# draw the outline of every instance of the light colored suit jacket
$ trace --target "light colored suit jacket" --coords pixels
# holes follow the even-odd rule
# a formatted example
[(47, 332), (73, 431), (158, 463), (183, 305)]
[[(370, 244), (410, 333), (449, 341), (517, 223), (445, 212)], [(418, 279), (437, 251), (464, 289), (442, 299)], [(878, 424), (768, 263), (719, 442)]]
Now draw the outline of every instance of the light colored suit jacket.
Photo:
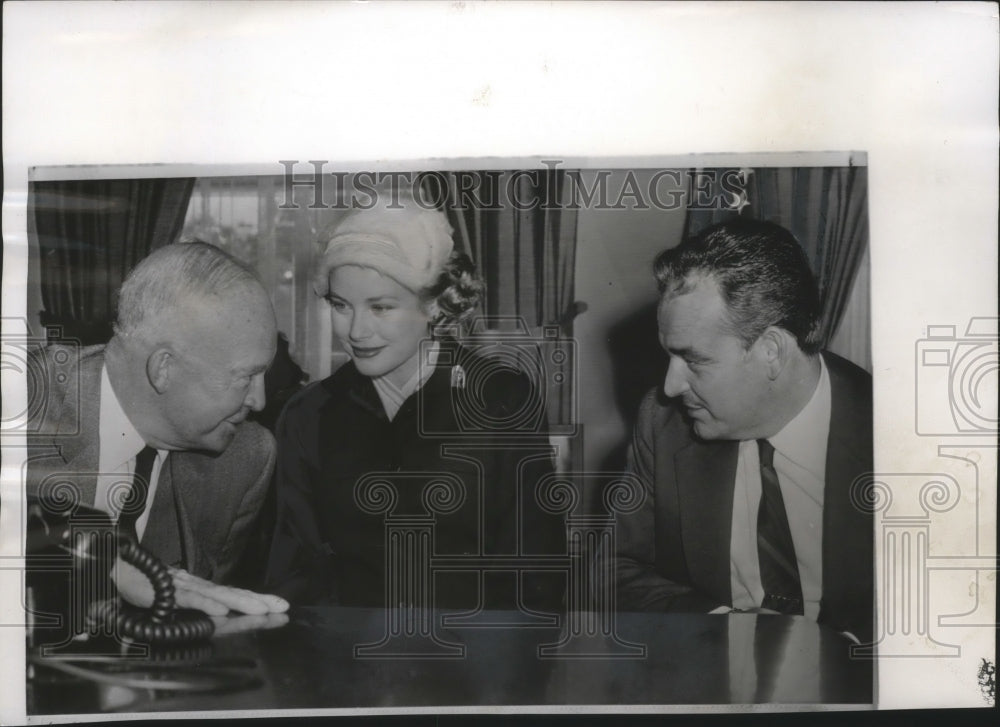
[[(610, 563), (607, 551), (598, 554), (596, 566), (613, 575), (619, 609), (702, 612), (731, 603), (730, 542), (738, 442), (697, 440), (682, 412), (654, 390), (642, 402), (629, 455), (629, 469), (642, 480), (646, 500), (636, 513), (617, 516), (617, 557)], [(833, 353), (823, 353), (831, 381), (831, 409), (823, 503), (822, 588), (819, 621), (850, 632), (862, 640), (872, 638), (874, 609), (874, 523), (871, 511), (863, 509), (852, 500), (851, 489), (855, 480), (872, 472), (873, 445), (871, 376)]]
[[(274, 440), (269, 432), (253, 422), (242, 423), (227, 451), (217, 455), (187, 451), (172, 451), (162, 466), (148, 521), (140, 544), (166, 564), (184, 568), (195, 575), (225, 584), (239, 561), (266, 496), (276, 456)], [(63, 483), (69, 483), (73, 496), (85, 505), (93, 506), (97, 485), (100, 452), (99, 429), (101, 371), (104, 363), (104, 346), (77, 348), (54, 344), (44, 349), (35, 357), (28, 383), (29, 418), (28, 457), (24, 479), (28, 493), (52, 493)]]

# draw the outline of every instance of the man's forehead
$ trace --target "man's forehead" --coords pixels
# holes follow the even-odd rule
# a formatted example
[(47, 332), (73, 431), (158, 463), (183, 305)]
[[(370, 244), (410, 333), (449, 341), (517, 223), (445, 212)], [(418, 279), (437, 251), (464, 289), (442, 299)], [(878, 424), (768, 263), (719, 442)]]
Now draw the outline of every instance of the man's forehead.
[(213, 337), (205, 337), (185, 336), (180, 346), (183, 354), (215, 369), (220, 373), (239, 374), (252, 374), (268, 367), (276, 352), (275, 337), (234, 335), (230, 334)]
[(243, 325), (251, 327), (273, 325), (274, 315), (269, 298), (264, 291), (246, 287), (227, 290), (221, 293), (203, 294), (193, 294), (177, 308), (176, 317), (184, 324), (190, 326), (230, 330), (234, 327)]
[(260, 349), (262, 353), (273, 352), (275, 347), (276, 327), (270, 304), (264, 305), (250, 298), (236, 299), (197, 296), (191, 299), (177, 311), (173, 326), (176, 333), (176, 339), (195, 351), (229, 351), (233, 353), (247, 348)]
[(664, 294), (660, 301), (657, 312), (660, 327), (679, 327), (687, 329), (716, 329), (726, 316), (726, 308), (718, 285), (712, 277), (700, 276), (689, 281), (680, 292)]

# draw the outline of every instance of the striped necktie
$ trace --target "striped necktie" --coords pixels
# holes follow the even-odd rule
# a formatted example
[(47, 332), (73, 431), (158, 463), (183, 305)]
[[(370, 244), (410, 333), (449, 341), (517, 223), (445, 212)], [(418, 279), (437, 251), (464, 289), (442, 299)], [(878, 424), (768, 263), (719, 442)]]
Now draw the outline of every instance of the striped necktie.
[(136, 456), (132, 487), (123, 504), (122, 510), (118, 520), (119, 534), (130, 535), (138, 544), (139, 540), (137, 535), (136, 522), (145, 510), (152, 469), (157, 455), (157, 450), (147, 445)]
[(765, 608), (788, 614), (803, 614), (803, 599), (794, 546), (777, 474), (773, 465), (774, 447), (765, 439), (757, 440), (760, 458), (760, 471), (762, 488), (757, 527), (757, 536), (760, 576), (765, 595), (761, 605)]

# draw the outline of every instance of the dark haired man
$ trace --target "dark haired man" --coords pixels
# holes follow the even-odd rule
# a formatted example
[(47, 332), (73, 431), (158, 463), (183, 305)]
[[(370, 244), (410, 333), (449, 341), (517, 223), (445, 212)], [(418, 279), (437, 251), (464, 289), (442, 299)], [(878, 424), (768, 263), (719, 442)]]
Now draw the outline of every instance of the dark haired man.
[(661, 254), (653, 265), (661, 294), (658, 310), (659, 339), (670, 360), (662, 392), (651, 391), (642, 402), (629, 457), (629, 469), (643, 481), (647, 496), (640, 511), (618, 519), (617, 555), (598, 553), (599, 565), (613, 569), (619, 609), (712, 612), (732, 609), (803, 614), (862, 640), (871, 640), (873, 613), (873, 528), (871, 516), (852, 503), (852, 483), (872, 469), (872, 398), (870, 374), (819, 347), (819, 294), (805, 255), (792, 234), (774, 223), (740, 220), (711, 227), (699, 236)]

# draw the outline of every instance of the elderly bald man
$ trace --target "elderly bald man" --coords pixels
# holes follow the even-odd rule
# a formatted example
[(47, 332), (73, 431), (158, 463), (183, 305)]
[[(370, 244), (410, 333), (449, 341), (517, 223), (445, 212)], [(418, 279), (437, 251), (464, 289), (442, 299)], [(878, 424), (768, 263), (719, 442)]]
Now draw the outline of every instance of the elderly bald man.
[[(106, 346), (91, 346), (75, 352), (54, 344), (41, 352), (47, 360), (37, 369), (50, 374), (43, 381), (29, 381), (29, 401), (39, 401), (28, 444), (59, 454), (28, 459), (27, 490), (43, 493), (54, 481), (72, 482), (80, 502), (106, 512), (173, 571), (177, 604), (218, 616), (233, 611), (255, 614), (284, 611), (288, 604), (280, 598), (222, 586), (232, 576), (264, 499), (275, 462), (275, 442), (268, 431), (245, 419), (265, 405), (264, 374), (276, 350), (276, 323), (268, 295), (252, 272), (225, 252), (204, 242), (169, 244), (153, 252), (128, 275), (121, 289), (113, 337)], [(113, 575), (120, 594), (137, 605), (149, 605), (153, 590), (144, 575), (120, 561)]]

